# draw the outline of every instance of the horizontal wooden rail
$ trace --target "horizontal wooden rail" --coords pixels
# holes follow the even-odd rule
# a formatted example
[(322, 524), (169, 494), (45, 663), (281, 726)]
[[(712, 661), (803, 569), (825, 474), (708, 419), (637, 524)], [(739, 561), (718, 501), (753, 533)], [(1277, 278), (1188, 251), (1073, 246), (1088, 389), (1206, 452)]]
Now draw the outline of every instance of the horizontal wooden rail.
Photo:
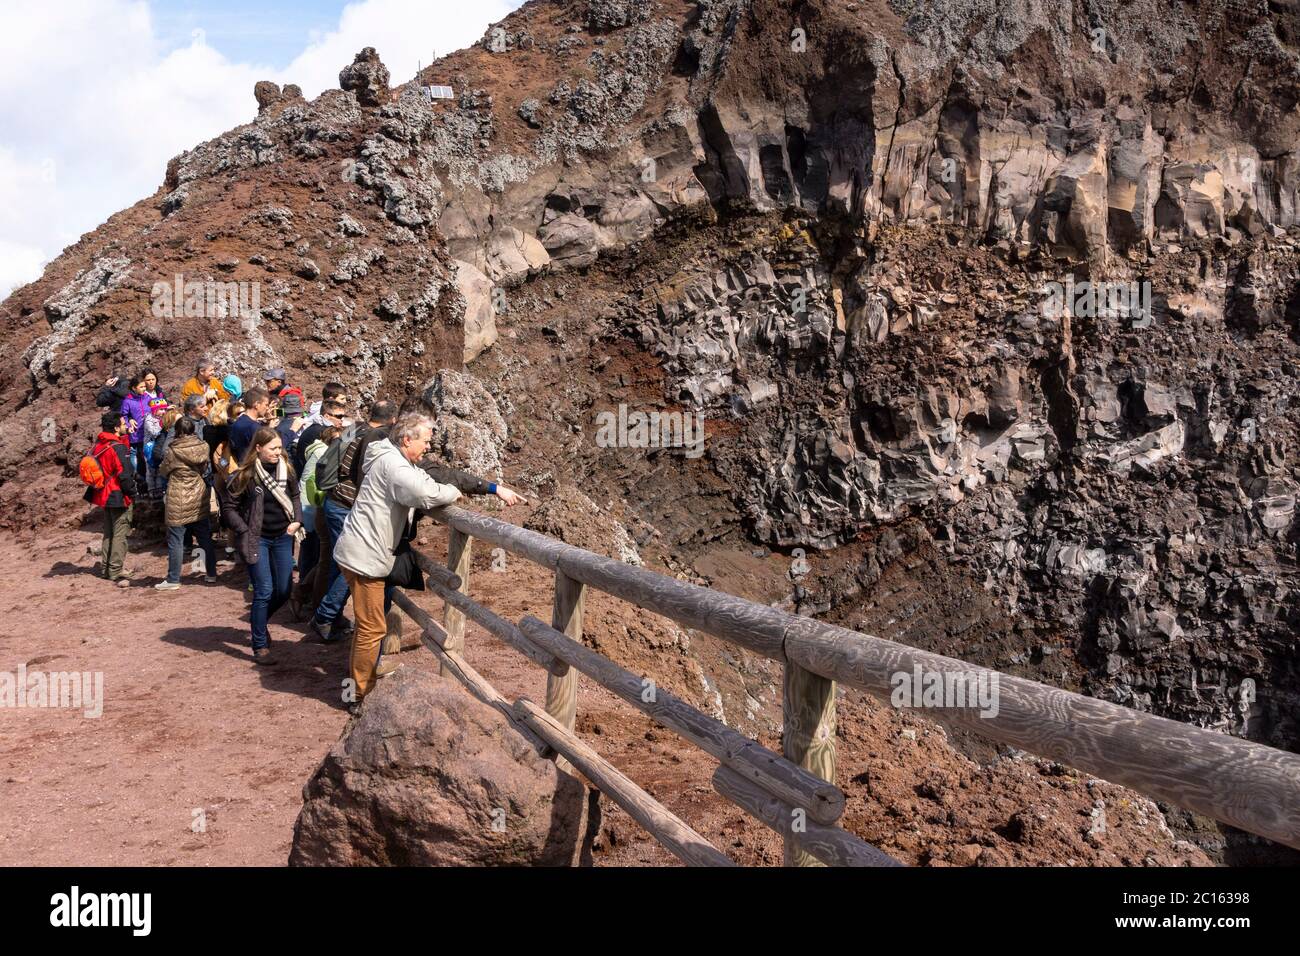
[(1052, 759), (1300, 850), (1300, 755), (1008, 675), (810, 619), (795, 618), (785, 644), (790, 659), (809, 670), (860, 689), (888, 702), (894, 688), (893, 675), (927, 673), (968, 675), (968, 684), (982, 679), (997, 685), (997, 715), (984, 717), (977, 708), (923, 708), (919, 712), (942, 717), (965, 729)]
[(481, 539), (564, 574), (577, 581), (692, 627), (717, 635), (771, 659), (783, 659), (782, 646), (786, 615), (772, 608), (717, 591), (683, 582), (560, 542), (545, 535), (483, 515), (450, 505), (428, 511), (430, 516), (464, 534)]
[(845, 797), (838, 787), (795, 765), (781, 756), (657, 687), (647, 685), (647, 681), (560, 633), (535, 617), (528, 616), (520, 620), (520, 628), (527, 637), (633, 706), (788, 803), (804, 808), (810, 817), (824, 824), (833, 824), (843, 812)]
[(424, 555), (416, 551), (417, 563), (428, 576), (427, 587), (453, 607), (550, 673), (559, 675), (567, 672), (567, 666), (552, 655), (538, 648), (514, 625), (459, 591), (459, 578)]
[(971, 680), (997, 681), (997, 712), (968, 708), (927, 708), (921, 712), (943, 717), (984, 737), (1046, 757), (1300, 850), (1300, 755), (1137, 711), (800, 616), (615, 561), (494, 518), (447, 505), (428, 514), (464, 535), (477, 537), (689, 627), (710, 633), (773, 659), (792, 661), (811, 673), (858, 688), (889, 702), (898, 674), (965, 675)]
[(795, 844), (799, 849), (832, 866), (868, 867), (896, 867), (904, 865), (877, 848), (837, 826), (827, 826), (799, 816), (798, 809), (782, 801), (725, 765), (720, 765), (713, 776), (713, 787), (719, 794)]
[(393, 602), (421, 626), (421, 640), (439, 662), (443, 673), (455, 676), (476, 698), (501, 712), (539, 754), (546, 755), (550, 752), (549, 746), (516, 718), (511, 703), (457, 653), (445, 649), (446, 631), (426, 612), (417, 606), (399, 587), (393, 590)]
[(544, 710), (525, 698), (521, 698), (513, 705), (516, 717), (569, 761), (601, 790), (626, 811), (676, 857), (689, 865), (712, 866), (735, 866), (734, 862), (714, 847), (688, 825), (605, 760)]

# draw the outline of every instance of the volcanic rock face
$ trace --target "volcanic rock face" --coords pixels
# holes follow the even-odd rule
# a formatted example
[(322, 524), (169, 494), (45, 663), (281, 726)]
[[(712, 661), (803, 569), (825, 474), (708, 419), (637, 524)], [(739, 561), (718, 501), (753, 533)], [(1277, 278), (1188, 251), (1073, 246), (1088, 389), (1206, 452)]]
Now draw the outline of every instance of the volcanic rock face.
[(390, 75), (388, 70), (380, 60), (373, 47), (366, 47), (356, 55), (353, 63), (343, 69), (339, 75), (339, 85), (343, 90), (353, 93), (362, 106), (371, 107), (379, 106), (384, 100), (387, 94)]
[[(932, 548), (1004, 615), (1046, 680), (1067, 649), (1086, 690), (1135, 706), (1291, 748), (1300, 744), (1295, 450), (1300, 430), (1300, 14), (1293, 3), (1040, 3), (1027, 0), (808, 0), (569, 0), (527, 4), (466, 49), (394, 89), (374, 50), (362, 51), (335, 89), (310, 102), (262, 89), (255, 121), (173, 159), (159, 193), (87, 236), (4, 304), (3, 395), (17, 431), (0, 439), (0, 520), (40, 520), (46, 512), (16, 508), (19, 468), (62, 481), (51, 500), (75, 501), (75, 440), (33, 441), (46, 415), (89, 432), (91, 414), (70, 401), (121, 365), (151, 362), (177, 375), (203, 347), (234, 369), (283, 364), (307, 386), (340, 379), (362, 397), (422, 391), (449, 415), (438, 445), (462, 467), (569, 483), (642, 510), (635, 545), (657, 540), (675, 570), (722, 538), (745, 548), (861, 549), (906, 522), (915, 548)], [(596, 447), (584, 438), (613, 397), (705, 417), (707, 453)], [(154, 282), (259, 283), (259, 307), (140, 323)], [(877, 600), (865, 570), (797, 584), (791, 603), (855, 622), (856, 602)], [(979, 649), (948, 631), (947, 653), (1010, 669), (1026, 660), (1023, 649)], [(430, 100), (424, 85), (452, 84), (454, 100)]]
[(567, 865), (579, 858), (584, 838), (586, 787), (537, 754), (498, 711), (474, 699), (456, 683), (407, 666), (381, 683), (366, 701), (361, 715), (352, 723), (304, 789), (304, 805), (295, 828), (290, 865), (381, 865), (444, 866)]

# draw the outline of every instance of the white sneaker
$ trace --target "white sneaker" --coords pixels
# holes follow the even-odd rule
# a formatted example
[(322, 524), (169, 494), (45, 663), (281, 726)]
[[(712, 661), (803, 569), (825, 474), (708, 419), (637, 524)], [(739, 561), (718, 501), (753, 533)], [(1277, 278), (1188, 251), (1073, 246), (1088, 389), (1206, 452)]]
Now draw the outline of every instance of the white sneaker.
[(154, 585), (154, 589), (161, 591), (171, 591), (180, 589), (181, 585), (178, 583), (164, 581)]

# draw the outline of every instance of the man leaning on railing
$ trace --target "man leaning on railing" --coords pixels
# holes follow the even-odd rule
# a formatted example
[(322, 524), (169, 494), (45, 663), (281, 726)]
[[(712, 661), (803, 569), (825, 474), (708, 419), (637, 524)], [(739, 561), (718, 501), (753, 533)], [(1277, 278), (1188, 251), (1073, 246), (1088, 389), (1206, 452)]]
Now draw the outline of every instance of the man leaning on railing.
[[(387, 438), (376, 440), (367, 447), (363, 467), (364, 477), (334, 549), (334, 559), (347, 579), (352, 596), (356, 621), (351, 654), (351, 676), (356, 688), (357, 702), (349, 709), (353, 711), (373, 686), (380, 646), (387, 630), (384, 602), (384, 585), (393, 567), (404, 530), (417, 509), (428, 509), (455, 502), (462, 493), (450, 484), (441, 484), (417, 465), (429, 449), (433, 432), (432, 421), (425, 415), (406, 414), (393, 425)], [(523, 499), (507, 489), (490, 489), (509, 505)]]

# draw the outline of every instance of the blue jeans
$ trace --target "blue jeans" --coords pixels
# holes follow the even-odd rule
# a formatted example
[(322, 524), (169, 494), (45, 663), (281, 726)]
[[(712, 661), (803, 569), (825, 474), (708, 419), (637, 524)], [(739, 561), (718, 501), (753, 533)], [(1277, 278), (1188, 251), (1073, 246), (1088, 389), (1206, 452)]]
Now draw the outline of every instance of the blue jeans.
[(320, 559), (320, 536), (314, 531), (317, 507), (308, 505), (303, 508), (303, 526), (307, 533), (299, 552), (298, 565), (298, 574), (299, 580), (304, 580)]
[(207, 577), (216, 577), (216, 560), (208, 520), (204, 518), (186, 525), (167, 528), (168, 562), (167, 582), (180, 583), (183, 562), (188, 547), (183, 539), (192, 536), (196, 539), (204, 554)]
[(143, 443), (131, 445), (131, 462), (138, 484), (137, 497), (144, 498), (148, 496), (148, 463), (144, 450)]
[(258, 543), (258, 562), (248, 566), (249, 575), (253, 585), (253, 599), (250, 614), (252, 648), (255, 650), (269, 646), (268, 620), (286, 602), (292, 587), (294, 537), (288, 534), (282, 534), (274, 538), (260, 537)]
[[(315, 619), (319, 627), (329, 626), (341, 615), (349, 594), (347, 582), (336, 562), (331, 562), (326, 593), (315, 611)], [(327, 499), (323, 505), (326, 522), (333, 541), (337, 544), (350, 509), (331, 500)]]

